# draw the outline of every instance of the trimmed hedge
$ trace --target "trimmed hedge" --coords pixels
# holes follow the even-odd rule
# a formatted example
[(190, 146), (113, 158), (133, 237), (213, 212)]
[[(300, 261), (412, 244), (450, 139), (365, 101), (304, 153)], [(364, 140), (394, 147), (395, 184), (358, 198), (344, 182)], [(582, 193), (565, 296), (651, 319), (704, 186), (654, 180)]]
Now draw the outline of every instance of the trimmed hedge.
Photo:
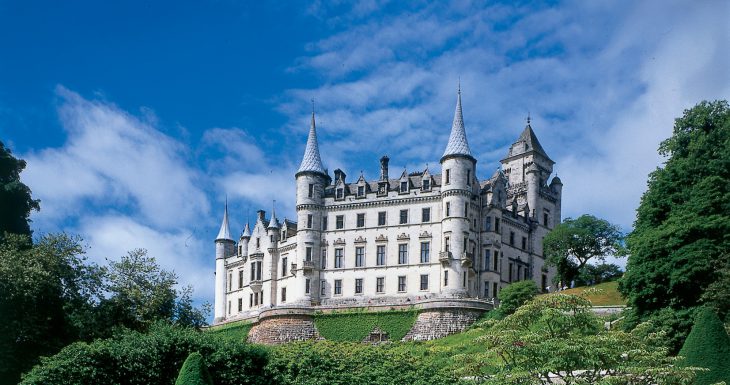
[(207, 329), (206, 332), (212, 335), (218, 336), (225, 339), (237, 342), (243, 342), (247, 341), (248, 335), (252, 327), (252, 323), (242, 322), (223, 325), (218, 327), (212, 328)]
[(174, 385), (213, 385), (213, 382), (209, 372), (208, 372), (201, 354), (197, 352), (193, 352), (188, 357), (183, 364), (176, 381)]
[(388, 334), (389, 341), (399, 341), (409, 332), (416, 320), (418, 313), (416, 310), (405, 310), (401, 311), (369, 312), (360, 311), (356, 312), (317, 314), (314, 317), (315, 325), (321, 336), (331, 341), (361, 342), (377, 327)]
[(699, 311), (692, 329), (679, 353), (683, 358), (681, 364), (685, 366), (701, 367), (711, 369), (704, 372), (698, 372), (695, 381), (697, 385), (712, 384), (723, 381), (730, 384), (730, 338), (716, 313), (712, 309), (704, 308)]

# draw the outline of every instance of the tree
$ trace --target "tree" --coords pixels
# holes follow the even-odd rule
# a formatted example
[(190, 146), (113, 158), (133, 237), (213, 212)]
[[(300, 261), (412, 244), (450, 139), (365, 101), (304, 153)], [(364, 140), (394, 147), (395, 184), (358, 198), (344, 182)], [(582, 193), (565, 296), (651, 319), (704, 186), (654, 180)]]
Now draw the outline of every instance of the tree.
[(510, 284), (498, 292), (499, 304), (498, 310), (501, 316), (506, 316), (513, 313), (522, 305), (535, 297), (539, 293), (539, 289), (533, 280), (525, 280)]
[(581, 272), (588, 262), (592, 260), (605, 261), (606, 256), (625, 256), (625, 249), (623, 245), (624, 236), (618, 227), (603, 219), (597, 218), (591, 215), (585, 214), (576, 219), (567, 218), (553, 229), (545, 238), (543, 242), (544, 253), (548, 264), (559, 268), (559, 274), (564, 284), (569, 283), (577, 274)]
[(699, 312), (691, 331), (679, 353), (682, 358), (680, 362), (683, 366), (708, 368), (709, 372), (698, 372), (695, 384), (700, 385), (709, 385), (723, 381), (730, 384), (730, 339), (722, 323), (715, 312), (709, 308), (703, 308)]
[(594, 285), (620, 278), (623, 273), (618, 265), (604, 263), (596, 265), (588, 264), (579, 273), (576, 279), (576, 285), (583, 286)]
[[(713, 298), (704, 294), (708, 287), (721, 279), (723, 268), (728, 267), (728, 252), (730, 248), (730, 187), (730, 108), (727, 101), (702, 102), (685, 112), (683, 116), (675, 120), (673, 135), (660, 144), (659, 153), (667, 158), (664, 166), (653, 171), (649, 177), (647, 190), (642, 197), (633, 230), (627, 238), (627, 245), (630, 250), (626, 272), (620, 281), (619, 288), (632, 308), (634, 322), (640, 322), (670, 311), (682, 314), (681, 328), (673, 330), (674, 335), (685, 336), (691, 326), (692, 310)], [(681, 338), (672, 348), (676, 351), (681, 345)]]
[(212, 379), (206, 367), (202, 355), (198, 352), (191, 352), (188, 356), (179, 372), (175, 385), (213, 385)]
[(0, 240), (4, 239), (4, 233), (22, 234), (30, 237), (32, 233), (29, 223), (29, 218), (31, 210), (40, 210), (39, 200), (32, 199), (30, 188), (20, 181), (20, 174), (26, 166), (26, 162), (21, 159), (16, 159), (8, 148), (0, 141)]
[(661, 385), (676, 384), (691, 385), (694, 375), (693, 369), (675, 366), (676, 358), (669, 356), (666, 348), (660, 345), (661, 337), (658, 333), (649, 333), (646, 323), (630, 332), (603, 329), (603, 321), (591, 311), (591, 303), (585, 297), (556, 293), (539, 296), (521, 307), (514, 313), (499, 321), (490, 320), (475, 326), (487, 330), (475, 341), (482, 344), (483, 350), (458, 355), (454, 358), (459, 362), (458, 375), (470, 378), (476, 383), (501, 385), (506, 384), (654, 384)]

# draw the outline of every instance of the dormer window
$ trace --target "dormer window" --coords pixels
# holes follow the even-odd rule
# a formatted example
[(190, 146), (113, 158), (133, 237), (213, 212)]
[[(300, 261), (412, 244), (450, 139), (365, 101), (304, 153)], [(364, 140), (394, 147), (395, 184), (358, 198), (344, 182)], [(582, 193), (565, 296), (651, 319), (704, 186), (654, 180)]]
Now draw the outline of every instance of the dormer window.
[(430, 190), (430, 180), (428, 179), (424, 179), (422, 182), (422, 190), (426, 191)]
[(342, 188), (337, 188), (336, 191), (336, 199), (342, 199), (344, 195), (344, 189)]
[(365, 186), (363, 185), (357, 187), (357, 196), (359, 197), (363, 197), (365, 194)]
[(401, 193), (405, 193), (408, 192), (408, 182), (406, 181), (402, 181), (400, 184), (400, 191)]

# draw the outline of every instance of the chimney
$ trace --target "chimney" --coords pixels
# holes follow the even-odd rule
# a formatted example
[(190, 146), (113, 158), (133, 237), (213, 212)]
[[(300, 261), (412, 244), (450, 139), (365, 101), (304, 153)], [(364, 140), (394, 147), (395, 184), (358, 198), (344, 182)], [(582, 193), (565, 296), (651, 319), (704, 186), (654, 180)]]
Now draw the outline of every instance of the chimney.
[(339, 168), (334, 171), (335, 181), (341, 180), (339, 179), (341, 178), (344, 184), (346, 176), (346, 174)]
[(258, 210), (257, 213), (257, 218), (263, 221), (265, 218), (265, 211), (263, 210)]
[(381, 169), (381, 173), (380, 180), (383, 181), (387, 181), (388, 179), (388, 167), (389, 157), (385, 154), (380, 160)]

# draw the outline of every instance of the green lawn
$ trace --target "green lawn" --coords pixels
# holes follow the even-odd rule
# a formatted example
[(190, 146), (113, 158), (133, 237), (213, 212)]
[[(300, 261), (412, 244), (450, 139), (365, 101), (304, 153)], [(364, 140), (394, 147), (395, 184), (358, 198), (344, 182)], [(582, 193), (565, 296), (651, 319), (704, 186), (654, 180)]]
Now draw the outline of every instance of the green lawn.
[(603, 283), (593, 286), (573, 288), (560, 292), (566, 294), (580, 295), (584, 291), (591, 288), (600, 289), (602, 292), (592, 293), (586, 297), (592, 302), (594, 306), (609, 306), (626, 305), (626, 300), (622, 298), (622, 297), (618, 290), (618, 282), (616, 281)]

